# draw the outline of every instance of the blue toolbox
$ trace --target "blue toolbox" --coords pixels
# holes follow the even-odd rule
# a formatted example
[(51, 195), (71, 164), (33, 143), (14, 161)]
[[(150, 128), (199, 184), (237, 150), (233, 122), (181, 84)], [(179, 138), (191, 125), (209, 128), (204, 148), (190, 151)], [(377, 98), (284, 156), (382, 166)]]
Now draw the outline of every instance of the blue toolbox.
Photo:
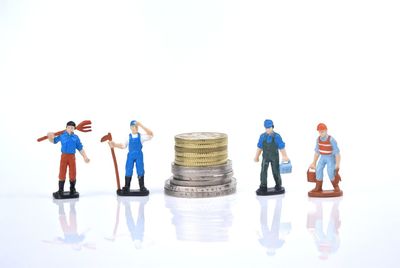
[(280, 172), (281, 174), (290, 173), (292, 172), (292, 166), (291, 161), (287, 162), (282, 162), (280, 165)]

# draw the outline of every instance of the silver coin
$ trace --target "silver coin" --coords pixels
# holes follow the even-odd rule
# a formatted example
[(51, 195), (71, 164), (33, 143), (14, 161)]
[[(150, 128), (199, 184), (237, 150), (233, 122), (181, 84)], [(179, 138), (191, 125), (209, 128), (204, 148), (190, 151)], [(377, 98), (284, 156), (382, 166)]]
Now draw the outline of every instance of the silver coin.
[(181, 166), (177, 165), (174, 163), (171, 164), (171, 170), (173, 174), (178, 175), (189, 177), (195, 176), (198, 177), (202, 177), (207, 176), (210, 174), (225, 174), (231, 172), (232, 172), (232, 161), (228, 159), (227, 163), (222, 165), (213, 166), (201, 167), (189, 167)]
[(190, 181), (178, 180), (174, 178), (170, 178), (170, 182), (172, 185), (179, 186), (199, 187), (208, 186), (213, 186), (226, 184), (231, 182), (232, 181), (232, 177), (227, 177), (225, 178), (217, 179), (206, 181)]
[(166, 194), (177, 197), (191, 197), (195, 198), (206, 197), (212, 197), (226, 195), (236, 192), (236, 179), (232, 178), (232, 182), (221, 185), (215, 186), (192, 187), (178, 186), (172, 185), (169, 178), (165, 183), (164, 189)]
[(207, 176), (198, 176), (194, 174), (193, 174), (189, 176), (184, 176), (177, 174), (173, 174), (174, 179), (178, 180), (187, 181), (209, 181), (220, 180), (228, 178), (230, 178), (233, 176), (233, 172), (228, 172), (230, 173), (220, 174), (210, 174)]
[(200, 198), (215, 197), (228, 195), (233, 194), (236, 192), (236, 187), (231, 187), (233, 188), (229, 188), (222, 191), (212, 192), (180, 192), (172, 191), (166, 188), (165, 189), (165, 194), (176, 197), (187, 198)]
[(233, 187), (236, 185), (236, 181), (233, 177), (230, 183), (229, 183), (213, 186), (192, 187), (188, 186), (179, 186), (173, 185), (170, 183), (170, 179), (166, 180), (165, 187), (168, 187), (169, 190), (176, 191), (195, 192), (210, 192), (221, 191), (231, 187)]

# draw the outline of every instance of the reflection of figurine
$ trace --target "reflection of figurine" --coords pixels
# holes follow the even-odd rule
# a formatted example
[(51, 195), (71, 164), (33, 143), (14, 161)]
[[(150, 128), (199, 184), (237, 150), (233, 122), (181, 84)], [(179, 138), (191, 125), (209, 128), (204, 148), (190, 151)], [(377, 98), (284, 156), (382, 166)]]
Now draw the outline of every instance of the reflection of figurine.
[(281, 248), (285, 242), (284, 237), (290, 232), (291, 228), (291, 223), (281, 223), (282, 196), (278, 196), (272, 199), (276, 200), (276, 201), (271, 228), (268, 227), (268, 205), (271, 199), (270, 197), (258, 197), (259, 202), (261, 211), (260, 216), (260, 221), (262, 236), (259, 240), (260, 244), (267, 249), (267, 254), (271, 256), (275, 254), (277, 249)]
[[(128, 147), (129, 151), (127, 155), (127, 159), (125, 169), (125, 185), (122, 189), (122, 191), (116, 191), (120, 195), (148, 195), (149, 192), (144, 185), (144, 173), (145, 175), (144, 167), (142, 147), (143, 142), (150, 140), (153, 136), (153, 132), (149, 129), (143, 126), (140, 122), (133, 120), (130, 124), (131, 129), (132, 133), (129, 135), (129, 139), (124, 143), (117, 143), (113, 141), (109, 141), (110, 148), (117, 148), (124, 149)], [(136, 171), (138, 176), (138, 180), (140, 188), (139, 191), (131, 191), (130, 186), (133, 173), (133, 168), (136, 163)], [(142, 134), (138, 132), (140, 126), (147, 134)]]
[[(258, 163), (261, 152), (263, 153), (263, 159), (262, 161), (260, 178), (261, 182), (259, 189), (256, 191), (257, 195), (266, 195), (283, 194), (285, 191), (284, 187), (282, 187), (282, 183), (279, 162), (279, 154), (278, 150), (280, 151), (284, 162), (289, 162), (289, 159), (286, 153), (285, 144), (279, 134), (274, 132), (274, 125), (272, 120), (266, 119), (264, 125), (266, 132), (261, 135), (258, 142), (256, 155), (254, 160)], [(269, 164), (271, 164), (272, 169), (272, 173), (276, 184), (274, 188), (267, 188), (267, 176)]]
[(145, 221), (144, 210), (145, 203), (147, 203), (148, 197), (146, 199), (140, 198), (139, 203), (139, 207), (136, 222), (133, 220), (131, 208), (129, 200), (125, 199), (124, 197), (123, 203), (125, 207), (125, 213), (126, 221), (131, 237), (132, 241), (136, 242), (135, 243), (136, 248), (141, 248), (142, 246), (144, 234)]
[[(340, 180), (339, 170), (340, 166), (340, 152), (336, 141), (334, 138), (327, 134), (327, 126), (321, 122), (317, 127), (317, 129), (319, 132), (319, 136), (316, 142), (315, 150), (314, 159), (311, 165), (310, 165), (308, 173), (309, 181), (313, 181), (313, 176), (317, 177), (315, 181), (316, 185), (315, 188), (309, 192), (309, 197), (331, 197), (340, 196), (343, 194), (338, 185)], [(334, 188), (333, 191), (322, 191), (323, 179), (323, 171), (326, 165), (327, 169), (328, 176)], [(315, 174), (313, 174), (312, 170), (316, 170)]]
[[(55, 133), (51, 132), (48, 133), (47, 137), (50, 142), (55, 144), (61, 141), (61, 152), (62, 152), (60, 164), (59, 177), (59, 190), (53, 193), (53, 197), (57, 199), (75, 198), (79, 197), (79, 193), (75, 190), (76, 180), (76, 169), (75, 154), (76, 150), (78, 150), (87, 164), (90, 161), (83, 149), (83, 146), (78, 136), (73, 132), (76, 128), (81, 131), (85, 132), (90, 131), (90, 121), (84, 121), (76, 127), (76, 125), (73, 121), (69, 121), (66, 126), (66, 130), (64, 131)], [(69, 169), (70, 192), (64, 192), (64, 186), (66, 178), (67, 166)], [(38, 141), (42, 140), (41, 137)]]
[[(85, 237), (85, 232), (79, 234), (78, 231), (76, 210), (75, 208), (76, 198), (68, 201), (59, 200), (54, 201), (58, 206), (59, 222), (64, 235), (64, 237), (58, 237), (52, 241), (43, 241), (49, 243), (71, 245), (75, 250), (80, 250), (84, 247), (90, 249), (95, 249), (95, 245), (92, 243), (84, 243)], [(69, 217), (67, 217), (64, 208), (64, 202), (68, 202), (70, 208), (69, 213)]]
[(316, 208), (316, 212), (308, 214), (307, 223), (307, 227), (311, 234), (312, 234), (319, 252), (321, 253), (320, 258), (323, 259), (327, 259), (329, 254), (333, 253), (337, 251), (340, 245), (339, 229), (341, 223), (339, 213), (339, 205), (340, 199), (335, 198), (332, 205), (330, 217), (326, 232), (324, 232), (323, 215), (323, 206), (327, 205), (329, 201), (326, 201), (326, 199), (311, 199)]
[[(116, 239), (119, 222), (120, 205), (121, 201), (125, 208), (125, 216), (128, 229), (130, 233), (131, 238), (134, 243), (136, 248), (142, 248), (143, 238), (144, 238), (145, 218), (144, 209), (145, 211), (145, 206), (148, 201), (149, 197), (141, 198), (134, 197), (128, 198), (118, 198), (118, 204), (116, 220), (112, 238), (107, 238), (108, 240), (113, 241)], [(136, 202), (139, 204), (136, 222), (134, 220), (132, 214), (131, 203)]]

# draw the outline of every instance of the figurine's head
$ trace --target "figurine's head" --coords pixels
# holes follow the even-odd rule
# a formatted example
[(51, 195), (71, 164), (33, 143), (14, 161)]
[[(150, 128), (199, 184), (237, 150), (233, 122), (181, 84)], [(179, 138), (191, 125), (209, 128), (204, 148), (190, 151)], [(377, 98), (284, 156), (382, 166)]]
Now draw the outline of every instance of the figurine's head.
[(274, 125), (272, 120), (268, 119), (267, 118), (264, 122), (264, 126), (266, 130), (266, 132), (269, 136), (273, 131)]
[(317, 127), (317, 131), (319, 132), (320, 137), (322, 137), (322, 138), (326, 136), (327, 134), (327, 126), (323, 123), (319, 123)]
[(66, 130), (68, 134), (72, 134), (74, 131), (76, 127), (76, 126), (75, 122), (71, 121), (70, 121), (68, 122), (67, 122), (66, 126)]
[(137, 134), (138, 132), (138, 127), (136, 121), (137, 120), (132, 120), (130, 124), (130, 128), (131, 128), (133, 134)]

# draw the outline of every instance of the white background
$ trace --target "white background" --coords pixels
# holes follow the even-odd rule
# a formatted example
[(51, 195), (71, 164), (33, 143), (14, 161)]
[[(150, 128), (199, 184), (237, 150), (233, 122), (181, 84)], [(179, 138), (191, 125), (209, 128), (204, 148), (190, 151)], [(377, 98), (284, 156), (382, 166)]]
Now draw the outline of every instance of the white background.
[[(71, 267), (132, 266), (143, 267), (264, 266), (394, 267), (399, 260), (397, 250), (400, 233), (396, 227), (400, 224), (398, 158), (398, 100), (400, 61), (400, 6), (397, 1), (310, 1), (159, 0), (137, 1), (12, 1), (0, 0), (0, 149), (0, 267)], [(238, 193), (229, 197), (200, 200), (189, 200), (164, 197), (162, 184), (171, 175), (170, 166), (174, 156), (174, 134), (196, 131), (215, 131), (229, 134), (229, 154), (238, 183)], [(313, 211), (316, 202), (308, 199), (307, 192), (313, 185), (306, 183), (305, 172), (312, 159), (317, 125), (321, 121), (327, 124), (331, 135), (337, 139), (342, 155), (341, 175), (344, 197), (338, 200), (341, 224), (338, 230), (339, 248), (323, 259), (307, 226), (307, 214)], [(111, 243), (106, 239), (113, 231), (117, 208), (115, 179), (109, 148), (98, 140), (110, 131), (116, 141), (123, 141), (129, 133), (129, 121), (135, 118), (154, 131), (155, 138), (144, 145), (146, 184), (152, 193), (145, 207), (145, 226), (143, 243), (131, 241), (122, 203), (117, 240)], [(266, 118), (274, 119), (276, 131), (283, 136), (294, 173), (282, 176), (287, 193), (282, 199), (281, 222), (292, 225), (283, 245), (272, 257), (259, 242), (261, 231), (260, 216), (264, 202), (268, 203), (268, 226), (272, 224), (275, 199), (256, 200), (254, 192), (259, 182), (259, 165), (253, 162), (256, 144)], [(68, 120), (78, 121), (92, 119), (93, 133), (78, 133), (92, 162), (86, 165), (78, 154), (78, 189), (82, 196), (75, 206), (79, 233), (86, 232), (85, 241), (78, 245), (48, 243), (63, 235), (58, 219), (58, 206), (52, 202), (51, 193), (56, 190), (60, 147), (47, 142), (37, 143), (36, 139), (50, 131), (62, 130)], [(324, 231), (328, 228), (331, 208), (335, 201), (322, 201)], [(211, 228), (207, 211), (216, 211), (219, 228)], [(124, 172), (125, 152), (117, 151), (121, 177)], [(138, 215), (138, 199), (129, 199), (134, 217)], [(193, 237), (177, 234), (185, 232), (198, 234)], [(64, 206), (68, 216), (70, 203)]]

